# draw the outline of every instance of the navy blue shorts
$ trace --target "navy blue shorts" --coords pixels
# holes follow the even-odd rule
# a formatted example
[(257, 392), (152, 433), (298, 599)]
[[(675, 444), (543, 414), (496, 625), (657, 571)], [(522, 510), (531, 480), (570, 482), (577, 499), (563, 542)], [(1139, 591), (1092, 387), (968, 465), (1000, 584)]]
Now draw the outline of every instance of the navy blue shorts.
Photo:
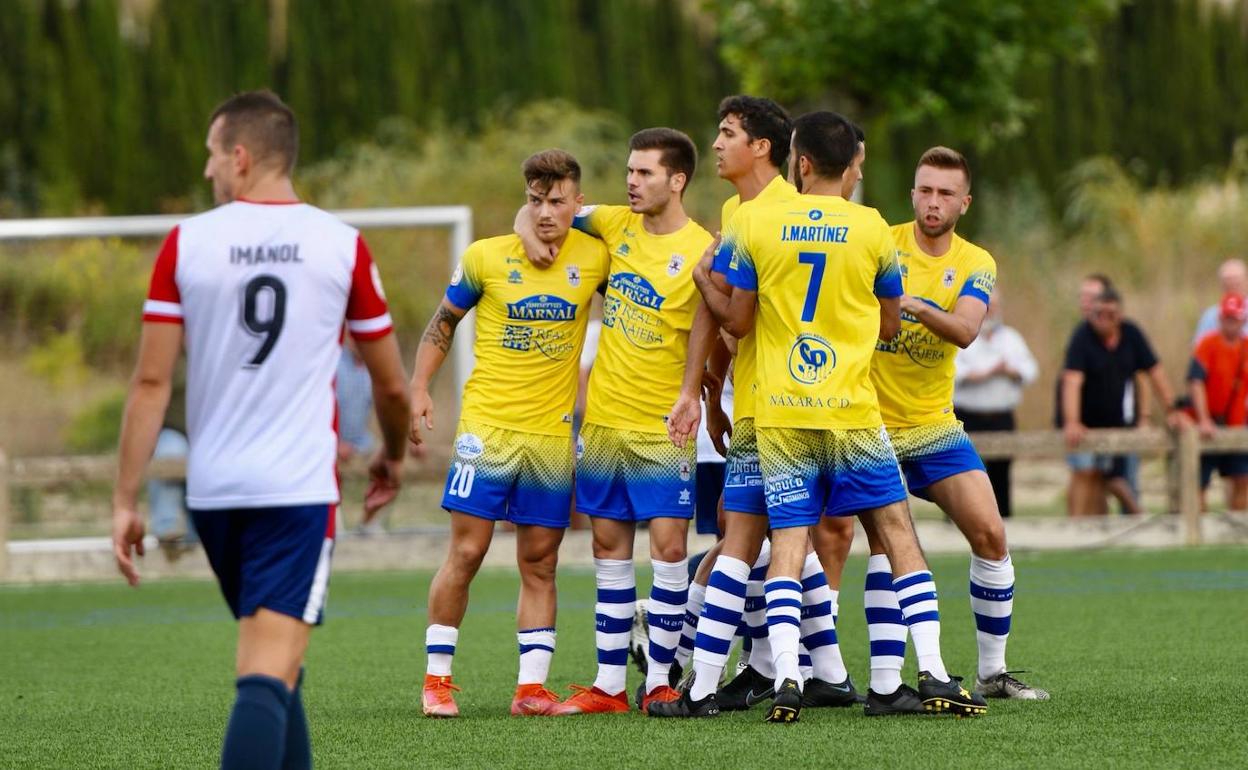
[(195, 526), (225, 599), (236, 619), (253, 615), (262, 607), (315, 625), (320, 624), (327, 595), (333, 545), (335, 505), (316, 504), (284, 507), (191, 511)]
[(726, 463), (721, 462), (699, 462), (697, 466), (697, 476), (695, 518), (695, 526), (697, 534), (711, 534), (721, 538), (723, 533), (719, 531), (718, 516), (719, 502), (724, 485)]
[(1220, 454), (1202, 455), (1201, 460), (1201, 483), (1202, 489), (1209, 486), (1215, 469), (1222, 478), (1232, 478), (1238, 476), (1248, 475), (1248, 454), (1240, 453)]

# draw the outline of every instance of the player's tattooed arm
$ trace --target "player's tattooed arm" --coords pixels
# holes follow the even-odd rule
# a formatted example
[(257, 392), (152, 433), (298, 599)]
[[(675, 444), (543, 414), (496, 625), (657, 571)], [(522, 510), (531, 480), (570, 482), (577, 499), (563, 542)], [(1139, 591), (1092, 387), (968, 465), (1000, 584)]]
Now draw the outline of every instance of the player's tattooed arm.
[(433, 428), (433, 404), (429, 391), (430, 382), (447, 357), (456, 328), (467, 311), (456, 306), (444, 298), (427, 326), (417, 351), (411, 384), (411, 427), (408, 440), (414, 448), (422, 442), (420, 431), (422, 425), (429, 430)]

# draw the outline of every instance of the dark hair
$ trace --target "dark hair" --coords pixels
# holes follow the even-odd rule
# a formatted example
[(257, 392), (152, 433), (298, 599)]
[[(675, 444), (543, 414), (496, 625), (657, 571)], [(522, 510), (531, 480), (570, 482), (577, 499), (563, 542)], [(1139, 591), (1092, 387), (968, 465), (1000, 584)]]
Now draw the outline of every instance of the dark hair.
[(670, 174), (684, 173), (686, 181), (680, 192), (682, 194), (692, 180), (696, 168), (697, 156), (696, 146), (688, 135), (678, 130), (664, 127), (657, 127), (640, 130), (630, 138), (629, 151), (657, 150), (661, 152), (660, 163)]
[(527, 186), (531, 187), (541, 193), (547, 193), (558, 181), (569, 180), (579, 186), (581, 175), (581, 167), (573, 155), (561, 149), (550, 149), (533, 154), (523, 162), (522, 167)]
[(244, 145), (260, 164), (276, 164), (286, 174), (290, 174), (294, 168), (298, 152), (298, 129), (294, 114), (273, 91), (266, 89), (239, 93), (222, 102), (211, 114), (209, 125), (215, 123), (218, 118), (223, 118), (221, 141), (227, 150), (238, 144)]
[(779, 105), (770, 99), (745, 95), (735, 95), (724, 98), (720, 103), (718, 116), (721, 121), (730, 114), (737, 117), (743, 129), (751, 141), (766, 139), (770, 142), (769, 162), (777, 168), (783, 168), (787, 158), (792, 132), (792, 122), (787, 112)]
[(805, 114), (794, 121), (793, 150), (797, 155), (806, 157), (811, 163), (816, 174), (827, 179), (840, 178), (853, 161), (858, 151), (859, 136), (862, 132), (844, 117), (831, 111), (819, 111)]
[(919, 160), (916, 169), (925, 166), (929, 166), (941, 169), (960, 170), (964, 175), (968, 192), (971, 186), (971, 172), (968, 163), (963, 155), (957, 151), (943, 146), (936, 146), (925, 151)]
[(1096, 298), (1097, 302), (1121, 304), (1121, 296), (1117, 290), (1110, 285), (1105, 285), (1105, 287)]

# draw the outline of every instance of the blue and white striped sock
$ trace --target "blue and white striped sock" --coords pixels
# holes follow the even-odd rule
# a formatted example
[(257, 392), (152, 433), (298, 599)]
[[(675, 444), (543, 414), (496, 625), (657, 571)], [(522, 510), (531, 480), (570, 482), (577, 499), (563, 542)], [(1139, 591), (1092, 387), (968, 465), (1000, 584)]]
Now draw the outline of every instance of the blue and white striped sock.
[(554, 627), (544, 627), (517, 631), (517, 638), (519, 653), (519, 669), (518, 684), (544, 684), (547, 678), (555, 646), (556, 632)]
[(817, 554), (813, 553), (807, 555), (802, 574), (802, 594), (801, 627), (802, 643), (809, 652), (812, 668), (811, 676), (830, 683), (843, 682), (848, 676), (839, 647), (835, 626), (832, 598), (826, 575)]
[(687, 668), (693, 654), (698, 620), (702, 612), (708, 587), (695, 583), (689, 584), (688, 598), (685, 611), (682, 633), (674, 661), (683, 668)]
[(609, 695), (619, 694), (625, 689), (628, 658), (629, 638), (636, 606), (636, 588), (632, 560), (594, 559), (597, 588), (595, 610), (598, 671), (594, 686)]
[(913, 642), (920, 671), (926, 671), (938, 680), (947, 681), (948, 677), (940, 650), (940, 626), (937, 591), (931, 573), (924, 570), (904, 575), (894, 580), (894, 589)]
[(750, 567), (739, 559), (720, 555), (711, 573), (704, 606), (698, 622), (694, 656), (695, 677), (690, 693), (690, 699), (699, 700), (716, 691), (723, 670), (727, 663), (733, 638), (741, 621)]
[(768, 633), (775, 665), (775, 686), (778, 691), (785, 680), (792, 679), (801, 687), (804, 681), (801, 676), (799, 659), (801, 599), (801, 585), (799, 581), (789, 577), (778, 577), (767, 580), (764, 584)]
[(458, 635), (458, 628), (450, 626), (431, 624), (426, 629), (427, 674), (434, 676), (450, 676)]
[(749, 665), (765, 678), (774, 678), (775, 671), (766, 618), (766, 601), (764, 593), (764, 584), (770, 564), (770, 550), (765, 542), (765, 547), (749, 574), (743, 618), (751, 641)]
[(647, 606), (647, 614), (649, 629), (648, 663), (646, 681), (646, 692), (652, 691), (657, 687), (668, 684), (670, 668), (674, 659), (683, 626), (688, 596), (689, 577), (687, 559), (676, 562), (664, 562), (652, 559), (653, 583)]
[(1005, 650), (1011, 624), (1015, 574), (1009, 554), (1001, 561), (988, 560), (972, 555), (970, 569), (970, 587), (971, 605), (976, 620), (978, 655), (978, 675), (985, 680), (1006, 670)]
[(881, 695), (892, 694), (902, 684), (901, 673), (905, 655), (907, 628), (894, 590), (890, 562), (885, 554), (874, 554), (869, 557), (864, 594), (864, 603), (870, 650), (870, 689)]

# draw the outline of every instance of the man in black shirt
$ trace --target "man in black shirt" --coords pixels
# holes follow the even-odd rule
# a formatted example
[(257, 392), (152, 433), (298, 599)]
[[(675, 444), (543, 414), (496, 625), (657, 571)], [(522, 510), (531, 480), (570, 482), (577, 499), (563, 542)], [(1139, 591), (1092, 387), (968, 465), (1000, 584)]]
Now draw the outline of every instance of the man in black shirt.
[[(1159, 400), (1167, 409), (1167, 421), (1174, 424), (1179, 418), (1164, 370), (1144, 335), (1136, 325), (1123, 319), (1121, 297), (1109, 286), (1097, 298), (1088, 319), (1075, 330), (1066, 352), (1061, 389), (1061, 409), (1062, 425), (1068, 448), (1074, 452), (1089, 428), (1127, 427), (1130, 423), (1123, 407), (1126, 390), (1138, 371), (1146, 374)], [(1087, 462), (1072, 462), (1071, 494), (1069, 499), (1071, 515), (1089, 515), (1103, 510), (1106, 479), (1113, 471), (1113, 458), (1089, 456)]]

